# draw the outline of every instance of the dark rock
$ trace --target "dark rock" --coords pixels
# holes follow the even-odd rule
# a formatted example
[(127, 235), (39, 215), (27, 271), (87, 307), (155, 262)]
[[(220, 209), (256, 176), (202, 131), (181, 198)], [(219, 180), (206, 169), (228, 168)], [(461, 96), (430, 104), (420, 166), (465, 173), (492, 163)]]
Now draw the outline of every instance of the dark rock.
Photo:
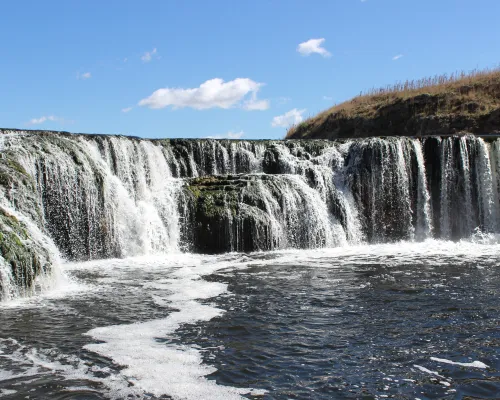
[(236, 175), (234, 176), (225, 176), (198, 178), (190, 180), (184, 190), (184, 202), (189, 206), (183, 207), (184, 219), (183, 240), (191, 251), (208, 254), (235, 251), (245, 251), (270, 250), (277, 246), (270, 232), (269, 217), (266, 212), (264, 202), (252, 188), (262, 180), (273, 179), (264, 175)]

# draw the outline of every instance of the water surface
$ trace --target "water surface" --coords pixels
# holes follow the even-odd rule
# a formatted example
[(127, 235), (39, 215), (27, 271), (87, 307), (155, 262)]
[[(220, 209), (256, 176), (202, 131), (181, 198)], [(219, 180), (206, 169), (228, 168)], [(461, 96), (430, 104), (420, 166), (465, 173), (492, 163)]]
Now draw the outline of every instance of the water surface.
[(2, 304), (0, 315), (0, 398), (5, 399), (29, 398), (34, 399), (173, 398), (206, 399), (260, 398), (279, 399), (407, 398), (432, 399), (500, 398), (499, 271), (500, 245), (427, 241), (419, 244), (403, 243), (316, 250), (300, 250), (214, 256), (184, 254), (69, 264), (64, 268), (74, 283), (33, 299)]

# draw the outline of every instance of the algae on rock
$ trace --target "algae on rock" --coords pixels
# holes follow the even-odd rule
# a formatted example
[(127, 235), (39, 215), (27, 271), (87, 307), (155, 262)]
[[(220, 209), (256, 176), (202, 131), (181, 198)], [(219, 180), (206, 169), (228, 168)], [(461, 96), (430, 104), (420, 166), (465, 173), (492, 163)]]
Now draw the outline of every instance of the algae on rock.
[(24, 294), (32, 290), (36, 277), (50, 268), (50, 256), (47, 250), (33, 239), (30, 235), (28, 227), (5, 209), (0, 206), (0, 298), (4, 299), (12, 298), (19, 294)]
[(31, 292), (36, 278), (41, 273), (48, 272), (51, 266), (51, 257), (48, 250), (36, 239), (31, 236), (29, 227), (9, 211), (9, 209), (19, 210), (38, 227), (43, 228), (43, 216), (37, 194), (36, 185), (32, 178), (10, 152), (2, 152), (0, 159), (0, 288), (0, 299), (8, 299)]

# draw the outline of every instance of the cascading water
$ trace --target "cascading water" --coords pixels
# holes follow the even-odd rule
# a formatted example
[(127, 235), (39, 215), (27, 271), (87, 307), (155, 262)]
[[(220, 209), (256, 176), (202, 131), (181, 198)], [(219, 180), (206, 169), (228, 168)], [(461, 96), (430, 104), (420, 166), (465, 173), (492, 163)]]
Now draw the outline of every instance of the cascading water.
[(431, 210), (430, 195), (428, 189), (428, 185), (425, 170), (425, 161), (421, 144), (414, 140), (412, 143), (417, 165), (417, 185), (416, 214), (415, 237), (416, 239), (421, 240), (431, 236), (433, 231), (432, 215)]
[[(22, 216), (55, 244), (65, 259), (80, 260), (174, 252), (182, 250), (209, 252), (266, 250), (280, 248), (311, 248), (340, 246), (362, 242), (375, 243), (403, 240), (422, 240), (432, 237), (447, 239), (467, 238), (476, 232), (496, 233), (500, 226), (500, 140), (489, 142), (474, 136), (417, 139), (405, 138), (374, 138), (334, 142), (318, 141), (150, 140), (112, 136), (2, 131), (0, 135), (2, 209), (9, 209)], [(4, 250), (0, 266), (3, 297), (12, 289), (12, 263)]]

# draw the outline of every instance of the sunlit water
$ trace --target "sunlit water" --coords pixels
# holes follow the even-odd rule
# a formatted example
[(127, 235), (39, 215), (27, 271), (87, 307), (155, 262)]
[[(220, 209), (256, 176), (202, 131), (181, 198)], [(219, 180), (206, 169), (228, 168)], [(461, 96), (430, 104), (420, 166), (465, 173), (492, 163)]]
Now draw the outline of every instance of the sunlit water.
[(215, 256), (180, 254), (161, 257), (95, 261), (64, 266), (70, 281), (58, 290), (31, 299), (1, 304), (0, 309), (0, 398), (5, 399), (90, 399), (113, 398), (235, 399), (242, 398), (295, 399), (373, 398), (432, 399), (500, 398), (500, 300), (500, 244), (426, 241), (418, 244), (397, 244)]

